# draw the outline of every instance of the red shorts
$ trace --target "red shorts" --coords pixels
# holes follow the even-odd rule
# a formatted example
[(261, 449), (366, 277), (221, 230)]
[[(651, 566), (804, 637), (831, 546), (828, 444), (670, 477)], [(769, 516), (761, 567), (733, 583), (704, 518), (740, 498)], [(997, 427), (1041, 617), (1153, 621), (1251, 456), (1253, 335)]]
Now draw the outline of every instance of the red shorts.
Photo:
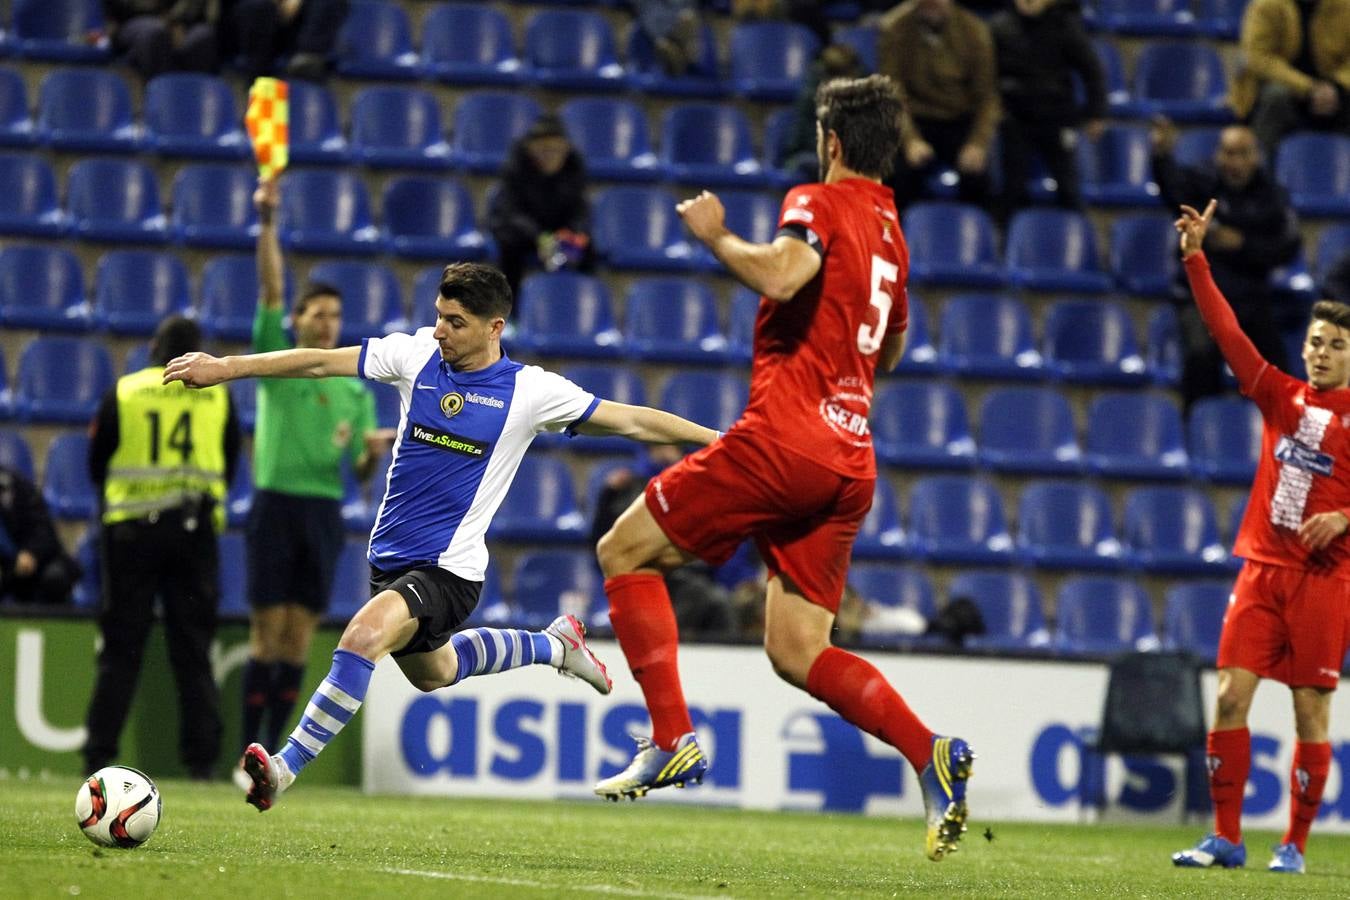
[(1249, 561), (1245, 562), (1237, 577), (1221, 633), (1217, 663), (1219, 668), (1239, 667), (1293, 687), (1337, 688), (1343, 659), (1350, 644), (1350, 581), (1308, 572), (1302, 569)]
[(790, 577), (809, 601), (836, 613), (844, 590), (853, 542), (872, 503), (874, 479), (848, 479), (775, 443), (735, 431), (666, 469), (647, 484), (646, 505), (665, 534), (676, 546), (714, 566), (725, 563), (745, 539), (752, 536), (770, 572)]

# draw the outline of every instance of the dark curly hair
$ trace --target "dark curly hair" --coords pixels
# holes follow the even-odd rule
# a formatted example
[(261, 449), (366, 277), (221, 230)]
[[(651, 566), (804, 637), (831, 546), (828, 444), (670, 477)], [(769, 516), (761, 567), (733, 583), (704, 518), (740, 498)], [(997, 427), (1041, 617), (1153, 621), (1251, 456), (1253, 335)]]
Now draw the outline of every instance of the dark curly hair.
[(824, 82), (818, 87), (815, 97), (816, 112), (823, 134), (834, 131), (841, 142), (843, 162), (848, 168), (865, 176), (884, 179), (891, 174), (900, 144), (903, 102), (895, 83), (887, 76), (874, 75), (858, 79), (835, 79)]

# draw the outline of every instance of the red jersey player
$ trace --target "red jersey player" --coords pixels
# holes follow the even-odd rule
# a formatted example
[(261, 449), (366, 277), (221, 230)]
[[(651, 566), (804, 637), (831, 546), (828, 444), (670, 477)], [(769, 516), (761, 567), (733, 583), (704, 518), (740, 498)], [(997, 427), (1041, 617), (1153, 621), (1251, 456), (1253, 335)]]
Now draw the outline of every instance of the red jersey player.
[(724, 562), (746, 536), (753, 536), (769, 569), (764, 648), (782, 678), (828, 704), (844, 718), (899, 750), (920, 775), (928, 822), (926, 851), (934, 861), (955, 850), (967, 818), (966, 785), (974, 755), (963, 739), (934, 736), (872, 664), (830, 644), (830, 633), (843, 591), (852, 544), (872, 501), (876, 471), (868, 420), (876, 369), (891, 369), (902, 356), (907, 315), (907, 250), (890, 190), (882, 184), (898, 148), (901, 99), (889, 78), (827, 81), (816, 94), (821, 182), (795, 187), (785, 198), (773, 242), (752, 245), (726, 230), (721, 202), (706, 192), (677, 206), (687, 226), (741, 282), (762, 294), (755, 330), (750, 400), (743, 416), (722, 439), (658, 474), (598, 544), (613, 628), (646, 701), (655, 732), (625, 771), (596, 785), (596, 793), (609, 799), (636, 798), (655, 788), (700, 782), (708, 764), (696, 738), (678, 676), (676, 621), (661, 573), (696, 558), (715, 565)]
[(1216, 721), (1208, 736), (1208, 765), (1216, 828), (1194, 848), (1173, 854), (1176, 866), (1234, 868), (1245, 864), (1246, 850), (1241, 838), (1240, 815), (1250, 764), (1248, 713), (1258, 682), (1265, 677), (1286, 683), (1292, 691), (1297, 738), (1291, 774), (1291, 822), (1268, 867), (1274, 872), (1303, 873), (1306, 838), (1319, 806), (1331, 759), (1329, 736), (1330, 702), (1350, 640), (1350, 542), (1341, 539), (1350, 523), (1350, 389), (1350, 306), (1325, 300), (1314, 305), (1302, 352), (1309, 377), (1305, 383), (1269, 366), (1246, 336), (1213, 280), (1201, 248), (1216, 205), (1212, 200), (1203, 215), (1185, 205), (1176, 223), (1187, 276), (1201, 314), (1245, 394), (1257, 404), (1263, 416), (1262, 456), (1233, 552), (1245, 560), (1235, 582), (1223, 625), (1218, 654), (1219, 680)]

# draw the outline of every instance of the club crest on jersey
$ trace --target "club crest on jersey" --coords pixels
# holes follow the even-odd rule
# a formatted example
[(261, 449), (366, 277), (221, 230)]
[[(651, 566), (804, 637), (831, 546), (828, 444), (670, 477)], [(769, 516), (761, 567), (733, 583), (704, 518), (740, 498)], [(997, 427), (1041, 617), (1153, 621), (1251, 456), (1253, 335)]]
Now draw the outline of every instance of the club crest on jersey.
[(1282, 436), (1276, 446), (1273, 455), (1282, 463), (1297, 469), (1328, 477), (1332, 475), (1334, 467), (1334, 459), (1332, 455), (1318, 451), (1286, 436)]
[(451, 418), (461, 411), (464, 405), (464, 397), (455, 391), (442, 396), (440, 400), (440, 407), (443, 413), (447, 418)]

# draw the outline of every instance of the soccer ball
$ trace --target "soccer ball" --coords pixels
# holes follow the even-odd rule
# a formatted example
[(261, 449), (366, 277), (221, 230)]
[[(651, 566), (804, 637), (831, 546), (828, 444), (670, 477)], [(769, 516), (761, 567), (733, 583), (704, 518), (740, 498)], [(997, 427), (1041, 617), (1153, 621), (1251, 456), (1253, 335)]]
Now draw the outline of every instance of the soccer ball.
[(88, 777), (78, 790), (75, 805), (76, 820), (83, 833), (94, 843), (101, 846), (128, 848), (136, 847), (148, 840), (157, 826), (161, 815), (162, 799), (158, 789), (149, 777), (136, 769), (120, 766), (107, 766)]

